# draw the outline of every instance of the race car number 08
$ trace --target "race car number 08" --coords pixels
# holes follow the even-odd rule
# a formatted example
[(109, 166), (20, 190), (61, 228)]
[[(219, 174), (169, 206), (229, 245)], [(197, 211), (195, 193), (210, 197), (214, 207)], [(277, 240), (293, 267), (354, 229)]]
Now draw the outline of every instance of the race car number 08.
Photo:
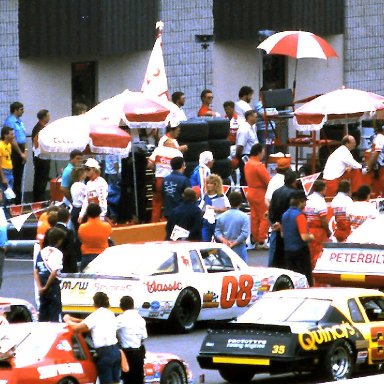
[(248, 305), (252, 297), (253, 277), (249, 275), (242, 275), (238, 277), (232, 276), (224, 276), (222, 283), (222, 287), (220, 301), (221, 308), (226, 309), (231, 308), (235, 303), (239, 307), (244, 307)]

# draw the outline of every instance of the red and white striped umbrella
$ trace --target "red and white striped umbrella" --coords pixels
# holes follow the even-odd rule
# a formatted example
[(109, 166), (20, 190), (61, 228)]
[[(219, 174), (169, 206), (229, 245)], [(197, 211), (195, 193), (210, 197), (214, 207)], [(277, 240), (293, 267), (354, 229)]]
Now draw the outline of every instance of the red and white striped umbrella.
[(331, 57), (337, 57), (337, 54), (330, 44), (320, 37), (310, 32), (302, 31), (285, 31), (276, 33), (264, 40), (257, 48), (265, 50), (267, 54), (276, 54), (288, 56), (296, 59), (293, 86), (293, 97), (295, 97), (298, 59), (305, 58), (312, 58), (327, 59)]
[(260, 44), (259, 44), (257, 48), (265, 50), (267, 54), (277, 54), (289, 56), (297, 59), (302, 58), (312, 58), (327, 59), (331, 57), (337, 57), (337, 54), (330, 44), (320, 37), (310, 32), (302, 31), (285, 31), (283, 32), (276, 33), (269, 37)]

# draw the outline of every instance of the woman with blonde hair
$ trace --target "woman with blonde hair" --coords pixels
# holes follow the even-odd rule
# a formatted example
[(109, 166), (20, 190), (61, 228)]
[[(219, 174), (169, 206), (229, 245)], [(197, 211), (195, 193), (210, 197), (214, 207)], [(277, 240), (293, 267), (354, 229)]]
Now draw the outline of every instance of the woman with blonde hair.
[(206, 192), (203, 199), (204, 204), (202, 208), (204, 213), (203, 217), (202, 238), (203, 241), (211, 241), (214, 234), (216, 220), (219, 215), (224, 212), (230, 208), (230, 204), (227, 197), (223, 193), (223, 187), (222, 180), (220, 176), (216, 174), (210, 174), (206, 179)]

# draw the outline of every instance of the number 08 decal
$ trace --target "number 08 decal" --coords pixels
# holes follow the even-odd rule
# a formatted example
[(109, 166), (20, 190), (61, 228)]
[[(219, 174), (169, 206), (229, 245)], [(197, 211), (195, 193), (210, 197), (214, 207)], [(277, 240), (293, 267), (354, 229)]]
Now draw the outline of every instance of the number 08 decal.
[(221, 292), (220, 301), (221, 308), (226, 309), (231, 308), (235, 303), (239, 307), (244, 307), (248, 305), (251, 299), (252, 295), (253, 281), (253, 277), (249, 275), (242, 275), (238, 277), (232, 276), (224, 276), (222, 283), (222, 288)]

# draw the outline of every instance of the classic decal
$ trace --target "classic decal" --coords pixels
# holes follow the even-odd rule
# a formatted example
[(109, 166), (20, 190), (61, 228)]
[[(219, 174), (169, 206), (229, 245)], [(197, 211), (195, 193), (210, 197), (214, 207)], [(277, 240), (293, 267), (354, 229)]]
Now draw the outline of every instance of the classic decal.
[(356, 333), (354, 328), (348, 323), (343, 322), (342, 324), (336, 325), (329, 327), (324, 327), (320, 326), (316, 329), (311, 331), (307, 331), (298, 335), (298, 340), (301, 347), (306, 351), (317, 350), (319, 345), (335, 340), (344, 338), (348, 338)]
[(247, 306), (250, 302), (252, 297), (252, 290), (254, 281), (252, 276), (248, 275), (240, 275), (239, 280), (234, 276), (224, 276), (222, 283), (222, 287), (220, 299), (220, 304), (221, 308), (226, 309), (231, 308), (235, 303), (239, 307), (243, 307)]
[(189, 266), (190, 264), (189, 258), (188, 260), (185, 256), (182, 256), (181, 258), (183, 262), (183, 263), (185, 266)]
[(341, 252), (335, 253), (337, 252), (332, 252), (330, 256), (330, 261), (334, 261), (342, 263), (348, 262), (351, 263), (376, 264), (384, 264), (384, 253), (360, 252)]
[(371, 349), (371, 359), (376, 362), (379, 361), (384, 361), (384, 327), (372, 327), (371, 330), (371, 338), (372, 342), (377, 344), (377, 346), (373, 347), (371, 346), (370, 351)]
[(150, 281), (146, 282), (147, 289), (149, 293), (167, 291), (178, 291), (182, 290), (182, 284), (183, 283), (174, 281), (173, 283), (157, 283), (156, 281), (148, 282)]

